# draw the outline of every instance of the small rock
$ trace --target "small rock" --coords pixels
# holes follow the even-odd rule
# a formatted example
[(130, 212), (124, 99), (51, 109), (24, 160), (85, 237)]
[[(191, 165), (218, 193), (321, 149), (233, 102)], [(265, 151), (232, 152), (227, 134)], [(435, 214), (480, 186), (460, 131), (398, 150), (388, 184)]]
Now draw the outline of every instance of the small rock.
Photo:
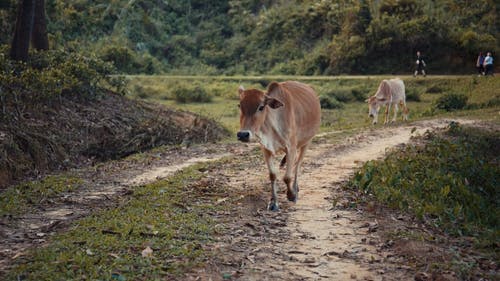
[(428, 274), (424, 272), (419, 272), (415, 274), (414, 279), (416, 281), (429, 281), (430, 279), (430, 278), (429, 274)]
[(308, 257), (304, 259), (304, 263), (315, 263), (316, 261), (314, 257)]

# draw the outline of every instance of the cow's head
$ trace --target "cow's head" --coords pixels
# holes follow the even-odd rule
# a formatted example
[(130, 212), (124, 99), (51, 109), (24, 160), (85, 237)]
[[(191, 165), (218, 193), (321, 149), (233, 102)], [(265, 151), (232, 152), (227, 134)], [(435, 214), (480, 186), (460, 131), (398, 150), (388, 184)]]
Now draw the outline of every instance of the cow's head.
[(369, 113), (369, 117), (374, 119), (373, 120), (373, 124), (376, 124), (378, 119), (378, 113), (381, 105), (383, 105), (387, 103), (388, 102), (388, 98), (390, 94), (390, 90), (389, 85), (388, 85), (386, 80), (383, 80), (379, 86), (379, 87), (375, 95), (370, 97), (364, 101), (368, 103)]
[(368, 103), (369, 114), (368, 114), (370, 118), (373, 118), (373, 124), (376, 124), (378, 119), (378, 113), (381, 106), (381, 105), (385, 104), (386, 100), (383, 98), (379, 98), (376, 96), (371, 96), (366, 100), (364, 101)]
[(237, 134), (238, 141), (248, 142), (257, 137), (260, 130), (260, 128), (265, 121), (267, 117), (269, 110), (273, 110), (283, 106), (283, 103), (276, 99), (268, 96), (262, 91), (255, 89), (251, 89), (245, 90), (241, 85), (238, 90), (240, 99), (239, 108), (240, 106), (240, 130)]

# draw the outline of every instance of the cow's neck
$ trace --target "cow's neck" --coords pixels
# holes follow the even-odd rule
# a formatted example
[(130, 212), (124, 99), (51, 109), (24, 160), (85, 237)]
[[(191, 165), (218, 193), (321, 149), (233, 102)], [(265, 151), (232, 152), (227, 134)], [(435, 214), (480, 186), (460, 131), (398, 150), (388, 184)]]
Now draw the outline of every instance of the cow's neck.
[(280, 151), (284, 149), (283, 136), (283, 132), (279, 126), (277, 126), (277, 122), (266, 121), (260, 128), (259, 132), (258, 132), (261, 145), (272, 153), (273, 155)]

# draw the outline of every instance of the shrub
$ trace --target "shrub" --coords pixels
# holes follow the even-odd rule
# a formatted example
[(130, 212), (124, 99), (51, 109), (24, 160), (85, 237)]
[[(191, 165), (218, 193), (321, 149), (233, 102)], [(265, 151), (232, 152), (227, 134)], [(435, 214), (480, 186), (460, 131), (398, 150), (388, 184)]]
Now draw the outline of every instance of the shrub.
[(7, 48), (3, 46), (0, 50), (0, 99), (4, 107), (16, 108), (21, 105), (35, 106), (40, 103), (51, 102), (60, 99), (62, 95), (72, 98), (87, 99), (94, 99), (100, 96), (108, 89), (112, 88), (123, 93), (125, 85), (125, 79), (109, 75), (114, 73), (114, 67), (92, 55), (86, 56), (80, 54), (67, 52), (60, 50), (52, 50), (40, 52), (31, 52), (28, 63), (21, 63), (9, 60), (7, 56)]
[(352, 92), (350, 89), (346, 89), (342, 88), (341, 89), (337, 89), (332, 91), (329, 93), (328, 92), (328, 96), (333, 97), (337, 98), (335, 99), (341, 102), (349, 102), (354, 100), (355, 99), (353, 95), (352, 96)]
[(172, 92), (175, 100), (180, 103), (201, 102), (211, 102), (212, 96), (206, 92), (204, 88), (198, 85), (189, 85), (181, 85), (173, 89)]
[(152, 56), (147, 53), (141, 55), (128, 48), (124, 46), (108, 45), (103, 48), (100, 52), (101, 53), (100, 58), (107, 62), (113, 63), (117, 70), (121, 73), (134, 74), (138, 74), (142, 73), (147, 74), (152, 74), (161, 71), (162, 68), (159, 62)]
[(420, 102), (421, 100), (420, 94), (417, 90), (413, 89), (407, 89), (406, 94), (406, 101), (411, 101)]
[(441, 87), (437, 85), (432, 85), (426, 89), (426, 93), (434, 94), (435, 93), (440, 93), (444, 92), (444, 89)]
[(369, 91), (366, 89), (361, 89), (353, 88), (351, 91), (351, 93), (355, 100), (360, 102), (364, 102), (368, 97)]
[(320, 96), (320, 102), (321, 108), (326, 109), (341, 109), (344, 107), (342, 103), (338, 101), (335, 97), (325, 96), (327, 95), (324, 95)]
[(436, 108), (441, 109), (448, 111), (463, 109), (467, 104), (468, 97), (466, 95), (462, 94), (445, 94), (437, 99), (436, 104), (435, 103)]
[(349, 183), (351, 187), (359, 188), (365, 192), (375, 195), (377, 199), (388, 204), (392, 207), (412, 212), (420, 218), (428, 220), (453, 234), (467, 233), (488, 235), (491, 230), (498, 229), (500, 217), (498, 184), (500, 180), (500, 168), (498, 164), (500, 137), (499, 132), (489, 132), (483, 129), (471, 128), (464, 128), (457, 123), (451, 122), (447, 131), (442, 134), (432, 133), (427, 133), (417, 141), (415, 145), (409, 145), (392, 152), (382, 161), (368, 161)]

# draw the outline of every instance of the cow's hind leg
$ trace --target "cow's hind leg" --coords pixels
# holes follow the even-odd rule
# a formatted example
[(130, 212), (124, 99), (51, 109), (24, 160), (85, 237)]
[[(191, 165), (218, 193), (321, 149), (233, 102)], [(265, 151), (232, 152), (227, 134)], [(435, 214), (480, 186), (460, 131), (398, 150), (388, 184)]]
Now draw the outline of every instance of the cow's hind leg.
[(280, 167), (279, 165), (280, 168), (284, 168), (286, 164), (287, 159), (285, 158), (287, 157), (286, 154), (285, 154), (280, 163)]
[(294, 174), (295, 174), (294, 178), (293, 189), (295, 193), (295, 202), (298, 198), (299, 189), (298, 182), (298, 177), (300, 169), (303, 159), (305, 155), (305, 152), (309, 146), (310, 143), (308, 143), (300, 148), (296, 163), (295, 167), (294, 168)]
[(403, 121), (407, 121), (408, 119), (409, 109), (408, 109), (406, 104), (403, 100), (401, 103), (402, 109), (402, 113), (403, 111), (402, 117)]
[(277, 211), (279, 210), (279, 206), (278, 202), (277, 195), (278, 188), (276, 180), (277, 176), (277, 172), (273, 162), (272, 154), (269, 150), (263, 149), (264, 158), (267, 166), (268, 167), (269, 175), (271, 183), (272, 194), (271, 199), (268, 206), (268, 209), (272, 211)]
[(293, 170), (296, 163), (296, 148), (295, 148), (288, 150), (286, 156), (287, 158), (285, 175), (283, 179), (287, 187), (287, 197), (289, 201), (291, 201), (295, 202), (297, 198), (296, 197), (296, 193), (295, 188), (292, 187), (292, 170)]

